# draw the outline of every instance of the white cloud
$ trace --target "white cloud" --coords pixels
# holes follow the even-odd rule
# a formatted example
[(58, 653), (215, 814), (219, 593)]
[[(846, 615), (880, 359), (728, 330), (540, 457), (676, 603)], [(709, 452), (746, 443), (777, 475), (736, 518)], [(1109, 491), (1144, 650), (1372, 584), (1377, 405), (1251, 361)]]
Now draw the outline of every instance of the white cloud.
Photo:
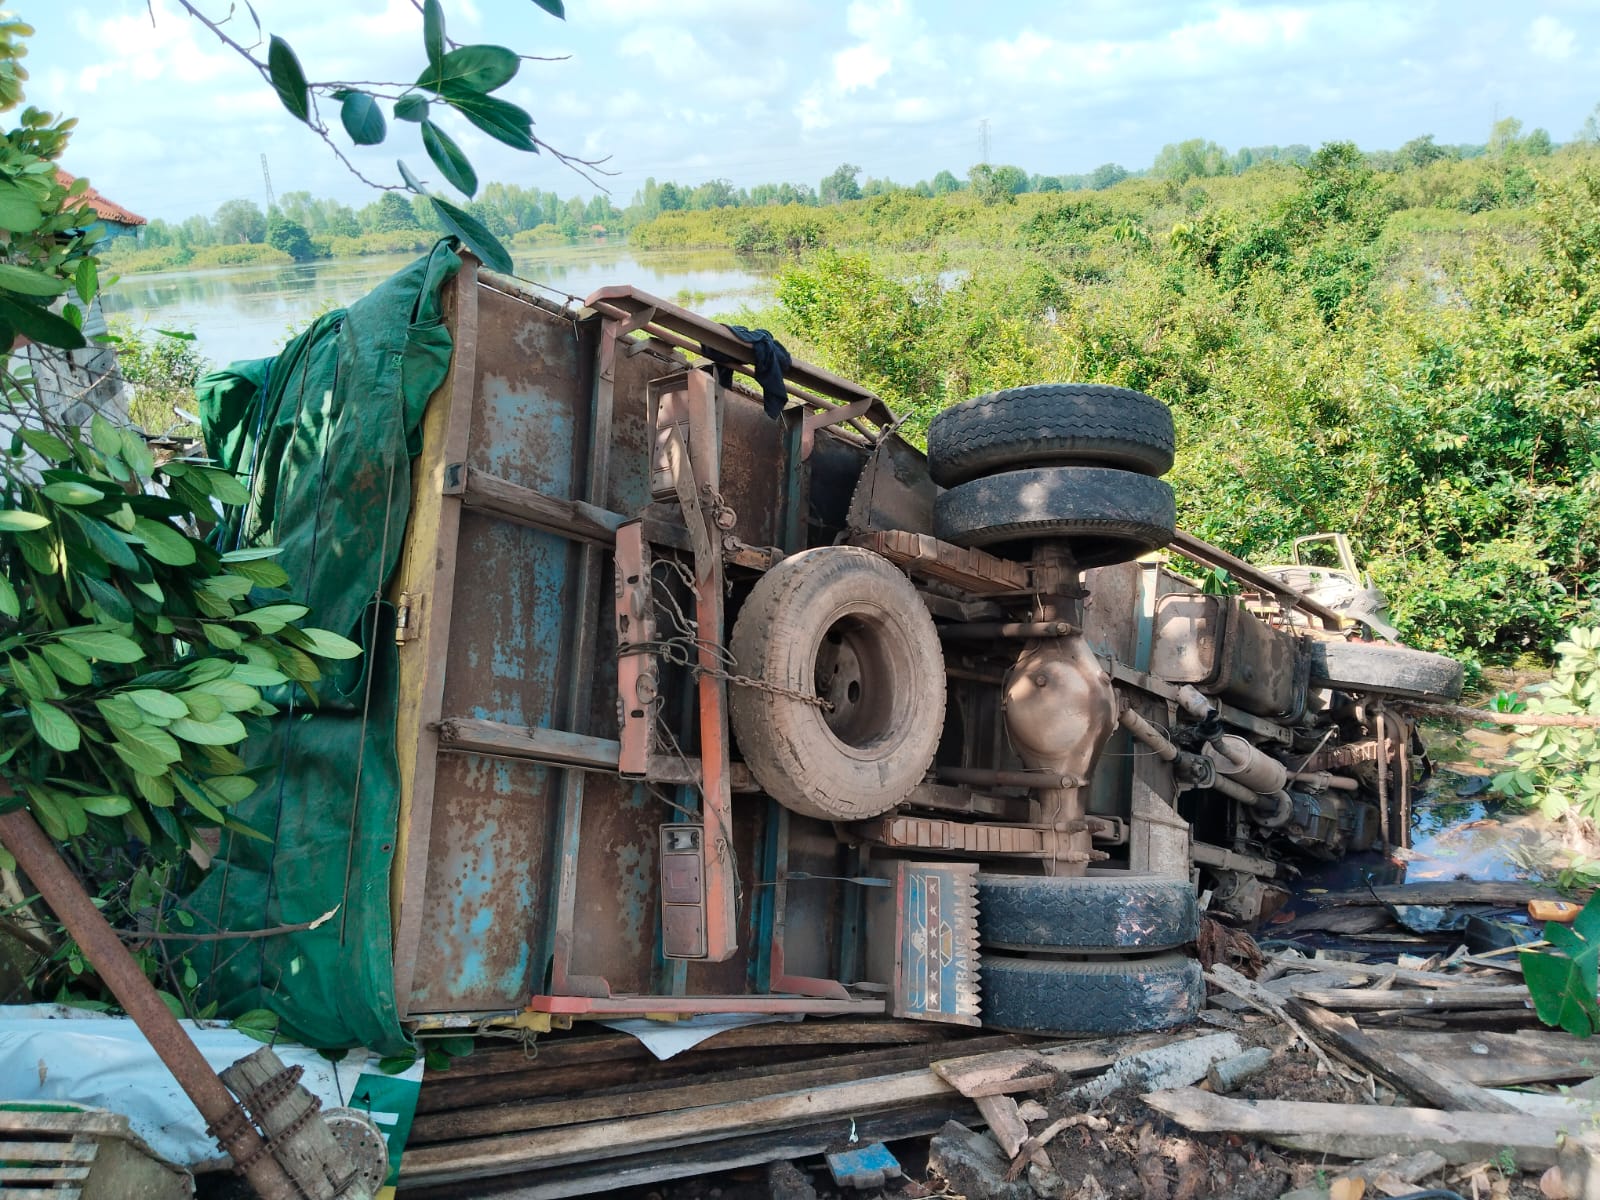
[(1558, 62), (1569, 60), (1575, 51), (1576, 33), (1553, 17), (1547, 15), (1536, 18), (1531, 24), (1528, 31), (1528, 45), (1532, 52), (1539, 57)]
[(871, 44), (860, 44), (835, 54), (833, 60), (834, 79), (837, 86), (847, 94), (859, 88), (872, 88), (891, 69), (892, 61)]

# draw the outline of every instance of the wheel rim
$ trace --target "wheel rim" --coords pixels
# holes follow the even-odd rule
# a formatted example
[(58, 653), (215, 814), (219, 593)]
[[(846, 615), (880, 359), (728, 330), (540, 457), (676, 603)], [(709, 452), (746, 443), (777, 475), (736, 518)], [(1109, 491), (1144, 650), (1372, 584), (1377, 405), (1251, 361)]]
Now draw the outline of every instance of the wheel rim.
[(910, 669), (909, 657), (895, 636), (895, 629), (880, 610), (853, 608), (840, 611), (828, 625), (815, 650), (812, 674), (817, 695), (833, 707), (820, 711), (822, 722), (835, 740), (848, 751), (869, 751), (891, 736), (905, 716), (906, 690), (896, 685)]

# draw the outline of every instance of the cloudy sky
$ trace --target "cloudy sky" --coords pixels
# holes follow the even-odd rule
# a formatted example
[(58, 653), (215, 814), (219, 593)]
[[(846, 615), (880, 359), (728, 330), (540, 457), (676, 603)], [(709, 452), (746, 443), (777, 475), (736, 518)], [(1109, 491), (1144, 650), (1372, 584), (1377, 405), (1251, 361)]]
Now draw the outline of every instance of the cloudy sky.
[[(566, 61), (526, 63), (505, 94), (532, 112), (542, 138), (571, 153), (610, 158), (612, 198), (624, 205), (644, 179), (815, 182), (844, 160), (905, 183), (979, 160), (981, 123), (987, 120), (991, 160), (1047, 174), (1085, 172), (1108, 160), (1143, 168), (1165, 143), (1203, 136), (1229, 147), (1352, 139), (1367, 149), (1392, 148), (1421, 133), (1447, 143), (1484, 141), (1495, 117), (1513, 116), (1567, 141), (1600, 99), (1600, 7), (1591, 0), (1307, 0), (1299, 2), (1153, 0), (567, 0), (568, 20), (554, 21), (527, 0), (442, 0), (455, 41), (487, 41)], [(235, 55), (169, 0), (13, 0), (38, 31), (28, 58), (30, 103), (81, 118), (66, 164), (120, 203), (151, 217), (181, 218), (235, 197), (264, 198), (259, 157), (265, 152), (277, 192), (303, 189), (360, 204), (368, 194)], [(410, 0), (253, 0), (265, 29), (290, 41), (312, 79), (411, 79), (422, 65), (420, 18)], [(594, 189), (551, 161), (506, 151), (458, 121), (451, 127), (484, 178), (587, 195)], [(394, 182), (396, 153), (430, 179), (414, 125), (392, 125), (389, 145), (354, 155), (362, 169)], [(246, 42), (257, 36), (241, 0), (227, 30)], [(199, 0), (211, 15), (225, 17), (231, 0)]]

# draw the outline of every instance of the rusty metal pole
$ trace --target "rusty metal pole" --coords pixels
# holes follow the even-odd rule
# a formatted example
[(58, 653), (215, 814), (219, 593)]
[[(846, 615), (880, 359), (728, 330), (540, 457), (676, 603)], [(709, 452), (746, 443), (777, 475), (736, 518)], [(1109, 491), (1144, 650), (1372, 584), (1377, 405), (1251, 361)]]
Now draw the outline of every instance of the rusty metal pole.
[(302, 1193), (283, 1170), (232, 1095), (195, 1046), (28, 810), (18, 809), (0, 816), (0, 839), (123, 1007), (208, 1123), (208, 1129), (231, 1156), (261, 1200), (302, 1200)]

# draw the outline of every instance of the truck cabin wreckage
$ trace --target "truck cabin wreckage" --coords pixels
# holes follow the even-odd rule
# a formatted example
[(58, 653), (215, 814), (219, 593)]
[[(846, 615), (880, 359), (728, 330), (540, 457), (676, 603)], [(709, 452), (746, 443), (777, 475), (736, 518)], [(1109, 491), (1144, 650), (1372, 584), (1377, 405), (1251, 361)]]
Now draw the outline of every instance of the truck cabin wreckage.
[[(1131, 390), (1044, 384), (978, 398), (935, 417), (924, 456), (881, 400), (846, 379), (796, 360), (778, 420), (764, 413), (750, 346), (721, 325), (629, 287), (602, 288), (575, 312), (466, 258), (442, 299), (455, 347), (448, 378), (429, 401), (397, 582), (402, 800), (394, 887), (396, 996), (408, 1024), (435, 1029), (502, 1021), (540, 1029), (581, 1017), (718, 1013), (881, 1014), (1040, 1033), (1121, 1032), (1183, 1024), (1202, 1004), (1200, 964), (1180, 950), (1197, 936), (1199, 900), (1246, 923), (1272, 912), (1297, 861), (1404, 842), (1422, 744), (1394, 700), (1454, 699), (1461, 679), (1454, 661), (1362, 639), (1363, 629), (1273, 577), (1175, 529), (1172, 420), (1164, 405)], [(1242, 594), (1206, 595), (1155, 550), (1230, 571)]]

